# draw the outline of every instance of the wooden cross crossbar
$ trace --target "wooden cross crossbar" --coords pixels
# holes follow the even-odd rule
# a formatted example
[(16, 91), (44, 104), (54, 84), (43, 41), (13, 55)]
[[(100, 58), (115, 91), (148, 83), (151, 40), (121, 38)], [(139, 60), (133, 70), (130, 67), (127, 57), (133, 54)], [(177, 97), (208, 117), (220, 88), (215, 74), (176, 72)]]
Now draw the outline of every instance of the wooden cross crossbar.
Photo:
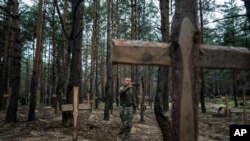
[(91, 110), (91, 106), (89, 98), (89, 94), (88, 96), (87, 103), (81, 104), (79, 104), (79, 87), (73, 87), (73, 104), (67, 104), (61, 105), (62, 109), (62, 111), (72, 111), (73, 113), (73, 128), (72, 137), (72, 141), (77, 141), (78, 133), (78, 122), (79, 114), (79, 110)]
[(204, 68), (237, 69), (250, 69), (250, 53), (249, 49), (240, 47), (231, 47), (213, 46), (203, 45), (197, 46), (197, 43), (193, 40), (197, 31), (196, 29), (188, 17), (184, 17), (180, 27), (180, 34), (178, 40), (178, 45), (176, 45), (176, 41), (174, 41), (173, 48), (170, 48), (171, 44), (142, 41), (133, 40), (135, 41), (123, 40), (111, 40), (112, 54), (112, 64), (125, 64), (148, 65), (166, 65), (174, 68), (172, 74), (172, 94), (173, 100), (172, 111), (173, 127), (171, 131), (173, 136), (171, 140), (178, 141), (198, 141), (198, 124), (197, 120), (198, 106), (198, 91), (196, 82), (198, 70), (199, 67)]
[[(91, 105), (94, 101), (95, 100), (90, 100), (89, 95), (87, 95), (87, 101), (83, 102), (85, 103), (78, 104), (78, 110), (91, 110)], [(63, 111), (73, 111), (73, 105), (71, 104), (63, 104), (62, 106), (61, 104), (62, 110)]]
[[(170, 43), (160, 43), (147, 41), (133, 40), (124, 40), (115, 39), (111, 40), (112, 52), (112, 64), (126, 64), (149, 65), (163, 65), (172, 66), (171, 62), (170, 53)], [(232, 69), (250, 69), (250, 51), (248, 48), (240, 47), (213, 46), (206, 45), (200, 45), (200, 57), (198, 66), (204, 68)]]

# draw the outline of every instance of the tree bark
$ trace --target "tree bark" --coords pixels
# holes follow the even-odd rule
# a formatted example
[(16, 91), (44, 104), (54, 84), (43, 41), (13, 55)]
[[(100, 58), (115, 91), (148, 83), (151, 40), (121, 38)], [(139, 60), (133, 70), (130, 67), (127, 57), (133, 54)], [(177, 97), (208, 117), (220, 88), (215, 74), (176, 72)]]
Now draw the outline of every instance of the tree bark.
[[(138, 7), (137, 4), (137, 0), (131, 0), (131, 40), (136, 40), (138, 38), (137, 33), (138, 32), (137, 25), (138, 14), (137, 7)], [(138, 84), (139, 82), (139, 73), (138, 66), (131, 65), (131, 69), (132, 81)], [(134, 90), (134, 97), (136, 102), (136, 106), (133, 107), (134, 112), (135, 112), (139, 105), (138, 97), (139, 93), (139, 87), (135, 87)]]
[[(4, 25), (4, 41), (5, 39), (3, 50), (3, 54), (2, 67), (0, 77), (1, 77), (0, 82), (0, 111), (5, 109), (6, 108), (4, 104), (4, 94), (8, 93), (9, 75), (9, 65), (8, 61), (9, 55), (9, 51), (11, 39), (11, 30), (10, 28), (12, 25), (10, 17), (8, 14), (5, 14)], [(11, 12), (12, 7), (11, 0), (8, 0), (7, 3), (7, 11)]]
[(39, 0), (38, 7), (38, 18), (36, 26), (36, 39), (37, 39), (35, 56), (33, 64), (33, 69), (31, 78), (30, 93), (30, 98), (29, 113), (28, 120), (31, 121), (35, 120), (36, 118), (35, 113), (37, 98), (37, 90), (39, 78), (41, 70), (42, 52), (42, 34), (43, 16), (43, 10), (42, 12), (43, 4), (43, 0)]
[[(200, 96), (200, 100), (202, 113), (206, 113), (205, 100), (205, 85), (204, 72), (202, 68), (201, 67), (200, 73), (201, 85)], [(204, 42), (203, 33), (204, 35), (203, 20), (203, 6), (201, 0), (199, 0), (199, 6), (200, 10), (199, 8), (200, 14), (200, 32), (201, 30), (200, 34), (201, 44), (205, 43)]]
[[(99, 37), (99, 10), (98, 12), (99, 6), (99, 0), (94, 0), (93, 3), (93, 7), (92, 16), (93, 20), (92, 31), (92, 40), (91, 38), (92, 43), (91, 62), (90, 81), (90, 92), (91, 96), (90, 99), (93, 99), (93, 98), (98, 96), (99, 98), (99, 93), (96, 92), (99, 92), (98, 83), (98, 55)], [(95, 106), (97, 109), (98, 105), (98, 99), (94, 99), (97, 101), (95, 102), (96, 104)]]
[(238, 107), (237, 94), (238, 91), (237, 88), (238, 90), (237, 85), (237, 71), (235, 70), (232, 71), (233, 83), (233, 95), (234, 99), (235, 107)]
[(55, 20), (55, 4), (53, 1), (52, 10), (52, 19), (51, 23), (52, 33), (52, 61), (51, 76), (51, 80), (49, 80), (51, 85), (51, 94), (53, 99), (54, 97), (53, 102), (53, 106), (55, 109), (55, 111), (59, 111), (57, 109), (57, 103), (55, 98), (54, 95), (56, 95), (56, 87), (57, 81), (56, 83), (57, 78), (56, 71), (56, 57), (57, 59), (56, 55), (57, 51), (56, 42), (56, 37)]
[(113, 104), (112, 101), (111, 97), (112, 95), (112, 70), (111, 53), (110, 41), (111, 37), (111, 24), (110, 26), (111, 18), (112, 1), (113, 0), (108, 0), (107, 3), (107, 51), (106, 58), (107, 76), (107, 80), (105, 90), (105, 103), (104, 116), (104, 120), (109, 120), (110, 114), (109, 116), (110, 105)]
[(17, 120), (17, 112), (19, 93), (20, 84), (21, 70), (21, 47), (20, 42), (21, 44), (20, 35), (20, 20), (18, 4), (18, 0), (12, 0), (13, 7), (12, 10), (13, 15), (14, 15), (12, 23), (13, 29), (11, 38), (10, 55), (10, 81), (9, 79), (10, 84), (10, 88), (12, 92), (10, 96), (9, 103), (5, 119), (7, 123), (14, 122), (18, 121)]
[[(68, 104), (72, 104), (73, 87), (79, 87), (79, 93), (81, 93), (82, 79), (82, 55), (81, 51), (82, 47), (82, 36), (81, 19), (82, 15), (81, 8), (84, 8), (80, 5), (83, 4), (78, 0), (73, 0), (72, 3), (72, 18), (73, 20), (71, 33), (70, 44), (72, 47), (72, 58), (70, 64), (70, 71), (69, 82), (67, 87), (66, 96), (66, 103)], [(64, 127), (68, 127), (72, 126), (72, 116), (73, 118), (72, 112), (63, 112), (63, 125)]]
[(162, 100), (161, 100), (163, 95), (164, 95), (162, 87), (164, 87), (164, 82), (167, 82), (165, 81), (161, 81), (163, 80), (159, 78), (161, 77), (165, 77), (167, 79), (164, 73), (158, 73), (157, 86), (157, 91), (155, 97), (154, 107), (154, 111), (156, 118), (156, 119), (161, 130), (163, 136), (163, 140), (166, 141), (170, 141), (172, 139), (171, 130), (171, 124), (168, 117), (167, 117), (163, 115)]
[(146, 91), (145, 79), (145, 75), (144, 74), (141, 78), (141, 82), (142, 92), (142, 97), (140, 105), (140, 123), (144, 123), (145, 122), (144, 115), (145, 108), (144, 107), (144, 103), (145, 95), (147, 92), (146, 93), (147, 89)]
[[(68, 45), (68, 41), (66, 36), (63, 32), (61, 33), (63, 41), (61, 45), (60, 43), (55, 50), (56, 50), (56, 60), (57, 80), (58, 78), (57, 82), (56, 91), (57, 100), (59, 104), (59, 108), (61, 109), (61, 105), (63, 104), (63, 100), (62, 98), (65, 94), (66, 84), (68, 76), (68, 66), (66, 60), (65, 50)], [(67, 18), (68, 12), (67, 13), (68, 5), (68, 1), (66, 0), (64, 0), (64, 4), (63, 13), (62, 22), (63, 26), (61, 27), (65, 27), (67, 22)], [(56, 1), (54, 1), (54, 5), (56, 6)]]
[[(169, 38), (169, 1), (167, 0), (162, 0), (160, 1), (161, 19), (161, 26), (162, 42), (168, 42)], [(166, 112), (169, 110), (168, 101), (168, 95), (169, 97), (168, 88), (168, 67), (164, 66), (160, 66), (158, 72), (158, 73), (162, 73), (161, 75), (165, 77), (159, 77), (159, 83), (162, 83), (161, 86), (159, 86), (157, 85), (158, 88), (161, 89), (163, 95), (159, 96), (163, 98), (163, 111)]]
[(198, 138), (198, 117), (197, 119), (198, 111), (198, 93), (197, 84), (196, 80), (198, 80), (197, 75), (198, 69), (194, 65), (198, 63), (198, 59), (199, 51), (198, 53), (199, 41), (199, 37), (197, 25), (197, 0), (176, 0), (175, 6), (175, 14), (172, 21), (171, 33), (171, 39), (172, 43), (170, 48), (170, 52), (171, 60), (173, 65), (172, 84), (172, 89), (175, 91), (172, 91), (173, 102), (172, 113), (172, 140), (177, 141), (196, 141)]
[[(168, 91), (168, 74), (169, 70), (167, 66), (160, 66), (158, 71), (157, 84), (157, 89), (155, 98), (154, 111), (156, 118), (156, 119), (161, 130), (163, 136), (163, 140), (166, 141), (171, 140), (171, 124), (168, 117), (164, 116), (163, 112), (167, 112), (169, 110), (168, 99), (169, 94)], [(161, 20), (161, 26), (162, 42), (167, 42), (169, 39), (169, 0), (160, 0)]]
[(95, 19), (96, 33), (95, 54), (95, 65), (96, 69), (95, 67), (96, 72), (95, 77), (96, 75), (95, 80), (95, 106), (96, 110), (99, 106), (99, 100), (100, 96), (99, 87), (99, 71), (100, 73), (99, 69), (98, 71), (99, 65), (99, 39), (100, 41), (99, 36), (100, 38), (99, 33), (100, 35), (99, 26), (100, 15), (99, 13), (100, 1), (97, 1), (95, 7), (96, 10), (95, 15)]

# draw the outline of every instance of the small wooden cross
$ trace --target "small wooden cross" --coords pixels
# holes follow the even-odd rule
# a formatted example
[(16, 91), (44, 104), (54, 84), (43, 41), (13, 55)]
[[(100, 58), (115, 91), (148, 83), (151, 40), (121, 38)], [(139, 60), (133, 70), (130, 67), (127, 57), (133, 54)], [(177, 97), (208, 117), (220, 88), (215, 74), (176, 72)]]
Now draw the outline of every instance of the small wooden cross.
[[(178, 50), (179, 54), (170, 54), (177, 52), (173, 48), (171, 51), (171, 44), (145, 41), (131, 40), (111, 40), (112, 54), (112, 64), (117, 64), (153, 65), (163, 65), (173, 67), (176, 78), (172, 78), (176, 81), (172, 85), (173, 99), (172, 118), (175, 122), (173, 124), (174, 136), (178, 136), (172, 140), (187, 141), (196, 141), (198, 137), (198, 124), (197, 120), (198, 110), (198, 97), (195, 89), (197, 89), (194, 78), (196, 74), (194, 70), (198, 68), (231, 69), (250, 69), (250, 50), (246, 48), (240, 47), (213, 46), (203, 45), (198, 46), (198, 53), (193, 53), (195, 46), (193, 41), (193, 37), (196, 31), (194, 29), (188, 18), (184, 18), (181, 26), (180, 35), (178, 43), (180, 50)], [(198, 56), (198, 58), (193, 58)]]
[(89, 96), (88, 94), (87, 103), (79, 104), (79, 87), (73, 87), (73, 104), (67, 104), (61, 105), (62, 107), (62, 111), (72, 111), (73, 113), (73, 126), (72, 139), (73, 141), (77, 141), (78, 133), (78, 124), (79, 110), (91, 110), (91, 106), (89, 98)]

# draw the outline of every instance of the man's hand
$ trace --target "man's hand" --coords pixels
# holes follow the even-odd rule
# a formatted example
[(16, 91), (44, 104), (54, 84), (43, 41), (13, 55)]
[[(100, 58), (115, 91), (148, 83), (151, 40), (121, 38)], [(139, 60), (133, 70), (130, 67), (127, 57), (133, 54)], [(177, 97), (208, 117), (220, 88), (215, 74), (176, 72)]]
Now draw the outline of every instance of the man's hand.
[(133, 83), (129, 83), (131, 84), (127, 84), (129, 85), (126, 87), (131, 88), (133, 87)]

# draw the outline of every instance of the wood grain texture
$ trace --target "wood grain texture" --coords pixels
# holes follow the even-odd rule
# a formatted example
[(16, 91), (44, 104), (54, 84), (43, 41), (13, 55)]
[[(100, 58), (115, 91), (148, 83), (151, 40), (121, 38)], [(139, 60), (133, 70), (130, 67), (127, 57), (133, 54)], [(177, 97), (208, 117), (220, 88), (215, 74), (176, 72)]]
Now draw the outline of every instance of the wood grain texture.
[(73, 141), (77, 141), (78, 131), (78, 119), (79, 115), (78, 110), (79, 112), (78, 108), (79, 104), (79, 87), (73, 87), (73, 132), (72, 136), (73, 140), (72, 138)]
[[(79, 104), (79, 106), (78, 110), (91, 110), (91, 104), (83, 103), (84, 104)], [(73, 105), (71, 104), (63, 104), (62, 106), (61, 104), (62, 110), (63, 111), (73, 111)]]
[[(112, 60), (113, 64), (126, 64), (149, 65), (161, 65), (172, 66), (171, 62), (170, 53), (170, 44), (166, 43), (160, 43), (145, 41), (140, 41), (134, 40), (136, 41), (122, 40), (112, 40)], [(208, 68), (215, 69), (213, 68), (224, 69), (250, 69), (250, 51), (248, 48), (242, 47), (217, 46), (216, 46), (200, 45), (200, 57), (198, 66), (204, 68)]]
[(193, 39), (194, 35), (196, 31), (195, 27), (187, 17), (185, 17), (182, 22), (181, 28), (181, 32), (179, 38), (179, 43), (181, 51), (182, 65), (182, 69), (180, 72), (182, 73), (181, 90), (181, 94), (180, 99), (181, 97), (180, 108), (180, 141), (192, 141), (196, 140), (195, 135), (195, 121), (193, 120), (197, 120), (194, 114), (194, 106), (196, 106), (193, 96), (195, 93), (195, 88), (191, 85), (196, 82), (195, 81), (193, 77), (192, 73), (196, 73), (195, 72), (192, 67), (193, 64), (192, 59), (193, 59), (191, 55), (194, 46)]
[(111, 44), (112, 48), (112, 60), (113, 64), (119, 63), (120, 64), (129, 64), (148, 65), (170, 65), (169, 48), (169, 44), (164, 43), (160, 43), (145, 41), (140, 41), (136, 40), (132, 41), (126, 40), (112, 40)]
[(200, 59), (199, 63), (200, 67), (207, 68), (229, 69), (250, 69), (250, 51), (248, 48), (240, 47), (219, 46), (214, 46), (202, 45), (200, 47), (201, 56), (200, 54)]

